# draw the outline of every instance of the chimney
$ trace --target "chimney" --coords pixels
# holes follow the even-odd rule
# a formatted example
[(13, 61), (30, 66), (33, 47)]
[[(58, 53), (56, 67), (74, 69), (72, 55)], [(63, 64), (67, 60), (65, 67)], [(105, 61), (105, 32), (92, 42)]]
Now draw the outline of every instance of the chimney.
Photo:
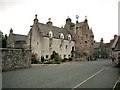
[(85, 18), (84, 22), (87, 23), (88, 22), (87, 17), (86, 15)]
[(116, 39), (117, 35), (114, 35), (114, 41)]
[(102, 37), (100, 41), (101, 41), (101, 42), (102, 44), (104, 40), (103, 39)]
[(70, 24), (71, 22), (71, 20), (68, 15), (68, 18), (66, 20), (66, 24)]
[(52, 26), (51, 18), (48, 18), (48, 22), (46, 24), (50, 26)]
[(68, 30), (70, 30), (70, 25), (72, 20), (68, 17), (67, 17), (65, 26), (63, 27), (66, 28)]
[(10, 34), (13, 34), (13, 31), (11, 27), (10, 32)]
[(38, 23), (37, 14), (35, 16), (34, 22), (35, 24)]

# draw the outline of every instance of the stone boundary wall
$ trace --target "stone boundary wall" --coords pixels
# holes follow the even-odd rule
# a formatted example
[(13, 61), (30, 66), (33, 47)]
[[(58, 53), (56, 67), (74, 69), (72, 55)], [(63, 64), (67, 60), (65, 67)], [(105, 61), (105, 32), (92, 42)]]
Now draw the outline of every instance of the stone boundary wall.
[(0, 51), (3, 51), (1, 52), (2, 58), (2, 71), (4, 72), (5, 71), (9, 71), (19, 69), (26, 68), (31, 66), (31, 51), (26, 49), (14, 49), (4, 48), (0, 48)]

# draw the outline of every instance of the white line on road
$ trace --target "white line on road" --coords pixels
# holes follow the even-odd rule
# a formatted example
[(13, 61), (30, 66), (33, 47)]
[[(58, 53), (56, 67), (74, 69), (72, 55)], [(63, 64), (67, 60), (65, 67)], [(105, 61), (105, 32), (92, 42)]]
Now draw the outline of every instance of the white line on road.
[(73, 90), (78, 87), (82, 85), (82, 84), (86, 82), (90, 79), (97, 75), (98, 74), (102, 71), (104, 70), (102, 69), (100, 70), (96, 73), (91, 76), (79, 84), (72, 89)]
[(115, 88), (118, 82), (118, 79), (114, 85), (112, 90), (115, 90)]

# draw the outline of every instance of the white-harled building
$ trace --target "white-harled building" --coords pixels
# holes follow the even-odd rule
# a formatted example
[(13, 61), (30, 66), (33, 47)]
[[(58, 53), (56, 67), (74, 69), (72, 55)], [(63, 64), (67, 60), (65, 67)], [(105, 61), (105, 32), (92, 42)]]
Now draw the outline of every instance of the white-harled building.
[(50, 18), (49, 18), (47, 23), (45, 24), (41, 23), (40, 24), (38, 19), (36, 14), (35, 17), (33, 25), (31, 28), (31, 30), (29, 31), (27, 43), (29, 44), (26, 46), (29, 46), (33, 53), (37, 53), (37, 57), (40, 61), (42, 55), (46, 60), (46, 58), (50, 58), (50, 57), (53, 52), (54, 51), (60, 55), (62, 59), (64, 58), (68, 58), (72, 56), (73, 56), (71, 52), (73, 52), (75, 48), (75, 44), (72, 38), (72, 36), (68, 30), (62, 27), (61, 28), (59, 27), (53, 26)]

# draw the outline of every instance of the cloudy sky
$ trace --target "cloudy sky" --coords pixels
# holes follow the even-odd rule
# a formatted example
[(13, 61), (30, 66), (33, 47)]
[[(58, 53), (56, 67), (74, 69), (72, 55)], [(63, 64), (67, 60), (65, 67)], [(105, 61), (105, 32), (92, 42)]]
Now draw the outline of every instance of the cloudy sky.
[(5, 34), (9, 34), (10, 27), (11, 28), (13, 28), (13, 32), (17, 34), (22, 34), (27, 35), (29, 30), (30, 30), (30, 25), (32, 25), (35, 14), (39, 14), (38, 15), (39, 22), (44, 23), (48, 22), (48, 18), (52, 18), (51, 21), (52, 21), (54, 26), (56, 26), (60, 27), (65, 24), (65, 20), (68, 16), (73, 20), (71, 21), (75, 23), (76, 20), (75, 15), (79, 15), (79, 22), (85, 21), (84, 20), (86, 15), (87, 17), (89, 26), (92, 27), (93, 32), (95, 37), (94, 39), (99, 42), (101, 38), (104, 38), (104, 42), (109, 42), (110, 39), (112, 39), (114, 34), (118, 34), (118, 1), (120, 0), (0, 0), (0, 30)]

